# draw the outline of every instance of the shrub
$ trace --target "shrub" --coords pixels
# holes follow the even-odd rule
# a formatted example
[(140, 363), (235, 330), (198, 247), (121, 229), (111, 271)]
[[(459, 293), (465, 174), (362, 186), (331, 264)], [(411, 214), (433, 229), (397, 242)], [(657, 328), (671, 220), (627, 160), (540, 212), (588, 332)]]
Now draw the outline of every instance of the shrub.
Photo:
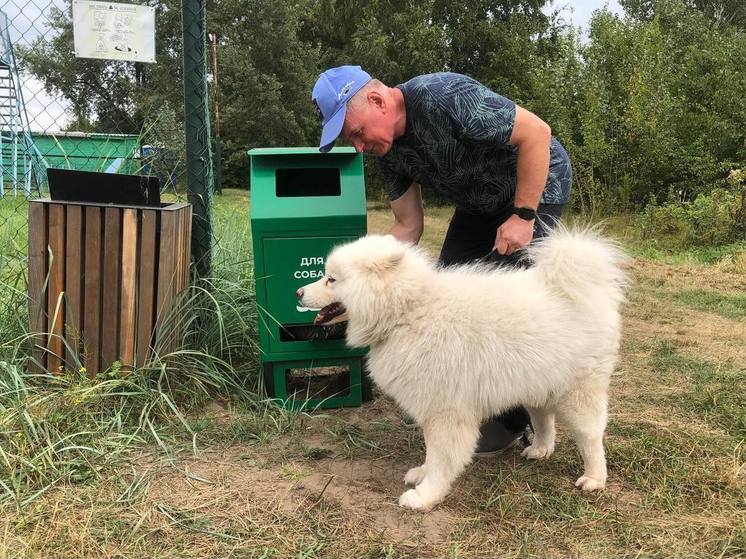
[(674, 248), (683, 248), (691, 246), (717, 246), (736, 241), (743, 231), (743, 224), (739, 222), (738, 216), (742, 215), (743, 210), (741, 197), (730, 190), (715, 188), (708, 194), (699, 194), (693, 202), (673, 202), (657, 205), (653, 202), (649, 203), (639, 218), (639, 225), (642, 231), (643, 237)]

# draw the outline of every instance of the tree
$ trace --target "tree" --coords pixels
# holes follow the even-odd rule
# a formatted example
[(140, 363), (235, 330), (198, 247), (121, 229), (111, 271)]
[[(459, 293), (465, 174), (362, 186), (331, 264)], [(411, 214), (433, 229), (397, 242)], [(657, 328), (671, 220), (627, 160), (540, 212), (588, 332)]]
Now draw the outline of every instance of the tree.
[(318, 72), (319, 50), (301, 40), (298, 33), (302, 18), (312, 10), (312, 0), (283, 1), (269, 0), (224, 0), (213, 5), (208, 24), (209, 31), (216, 33), (219, 39), (221, 118), (221, 133), (224, 143), (224, 176), (227, 186), (247, 186), (249, 177), (247, 150), (254, 147), (309, 145), (318, 133), (318, 121), (310, 100), (310, 91)]
[(164, 103), (178, 106), (179, 95), (177, 91), (180, 62), (176, 64), (179, 54), (173, 47), (174, 39), (180, 40), (179, 12), (174, 9), (174, 0), (155, 2), (157, 28), (156, 48), (157, 65), (117, 61), (78, 58), (74, 56), (71, 2), (66, 0), (64, 9), (51, 8), (48, 16), (55, 34), (51, 36), (41, 36), (29, 47), (18, 47), (21, 68), (37, 77), (48, 90), (57, 94), (69, 101), (72, 111), (72, 126), (89, 131), (140, 134), (147, 114), (162, 109)]
[(746, 38), (732, 28), (724, 27), (678, 0), (658, 0), (655, 4), (656, 13), (652, 19), (634, 17), (624, 21), (606, 12), (600, 12), (592, 19), (589, 43), (581, 50), (585, 62), (581, 82), (586, 91), (586, 113), (594, 115), (591, 121), (583, 119), (583, 145), (593, 163), (594, 173), (611, 191), (624, 208), (640, 208), (652, 198), (659, 202), (669, 199), (691, 200), (723, 183), (728, 171), (741, 165), (746, 159), (746, 104), (742, 92), (746, 86), (746, 76), (743, 71), (746, 54)]
[[(676, 0), (683, 7), (693, 8), (700, 11), (708, 18), (721, 24), (733, 25), (742, 29), (746, 26), (746, 4), (741, 0)], [(661, 0), (619, 0), (625, 12), (635, 18), (647, 21), (651, 21), (660, 10)]]

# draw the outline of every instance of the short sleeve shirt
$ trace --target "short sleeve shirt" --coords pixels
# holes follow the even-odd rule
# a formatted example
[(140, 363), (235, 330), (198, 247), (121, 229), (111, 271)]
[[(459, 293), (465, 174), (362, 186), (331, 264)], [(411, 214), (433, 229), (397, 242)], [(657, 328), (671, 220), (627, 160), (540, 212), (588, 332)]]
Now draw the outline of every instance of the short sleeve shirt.
[[(517, 148), (509, 143), (515, 120), (516, 105), (513, 101), (494, 92), (474, 79), (455, 73), (436, 73), (416, 77), (397, 87), (402, 91), (406, 109), (405, 133), (394, 141), (388, 153), (378, 159), (378, 165), (388, 186), (390, 199), (394, 200), (404, 194), (413, 182), (433, 188), (460, 208), (473, 213), (486, 214), (497, 212), (513, 203), (516, 187)], [(563, 204), (568, 201), (571, 188), (572, 169), (568, 155), (558, 140), (552, 136), (550, 147), (550, 169), (541, 202), (551, 204)]]

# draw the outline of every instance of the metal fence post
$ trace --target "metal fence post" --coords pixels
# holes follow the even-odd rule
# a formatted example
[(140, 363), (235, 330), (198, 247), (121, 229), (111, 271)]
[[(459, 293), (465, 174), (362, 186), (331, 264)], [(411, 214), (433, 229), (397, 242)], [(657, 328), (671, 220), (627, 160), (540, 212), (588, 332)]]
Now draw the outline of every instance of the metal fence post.
[(210, 276), (212, 239), (211, 201), (213, 188), (212, 159), (211, 155), (207, 76), (206, 39), (206, 0), (182, 0), (184, 89), (186, 142), (186, 161), (188, 200), (193, 206), (192, 251), (198, 275), (202, 277)]

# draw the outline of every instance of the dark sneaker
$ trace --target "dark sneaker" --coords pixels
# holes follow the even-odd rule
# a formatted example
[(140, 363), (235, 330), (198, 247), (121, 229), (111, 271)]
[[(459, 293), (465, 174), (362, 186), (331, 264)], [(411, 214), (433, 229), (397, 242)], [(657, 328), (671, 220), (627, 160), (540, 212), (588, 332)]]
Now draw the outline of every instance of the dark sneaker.
[(495, 456), (519, 444), (525, 437), (525, 431), (516, 433), (508, 429), (502, 424), (493, 419), (482, 425), (480, 429), (480, 435), (475, 452), (476, 457), (484, 457)]

